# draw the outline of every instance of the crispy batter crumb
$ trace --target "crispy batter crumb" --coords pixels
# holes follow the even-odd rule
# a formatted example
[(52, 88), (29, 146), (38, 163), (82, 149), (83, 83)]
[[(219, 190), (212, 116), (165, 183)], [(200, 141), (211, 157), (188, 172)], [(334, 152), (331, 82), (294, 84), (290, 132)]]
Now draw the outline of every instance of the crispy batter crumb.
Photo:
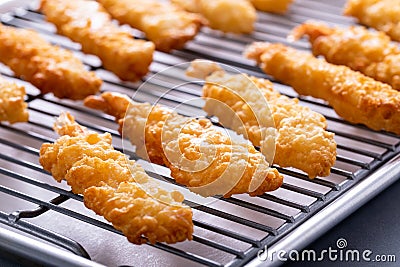
[(24, 102), (25, 88), (7, 80), (0, 76), (0, 121), (7, 121), (11, 123), (24, 122), (28, 121), (29, 114), (27, 108), (28, 104)]

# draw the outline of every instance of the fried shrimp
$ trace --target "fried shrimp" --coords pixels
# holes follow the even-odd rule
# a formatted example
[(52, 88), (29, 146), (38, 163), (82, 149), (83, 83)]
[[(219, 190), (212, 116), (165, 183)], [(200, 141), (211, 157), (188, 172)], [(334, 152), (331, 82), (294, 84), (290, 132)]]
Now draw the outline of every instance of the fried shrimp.
[(340, 65), (345, 65), (377, 80), (389, 84), (396, 90), (400, 90), (400, 50), (398, 46), (390, 41), (390, 38), (383, 32), (370, 31), (361, 26), (355, 26), (348, 28), (331, 28), (324, 24), (313, 22), (307, 22), (295, 28), (292, 33), (291, 38), (297, 39), (304, 35), (308, 35), (312, 48), (313, 54), (317, 56), (322, 54), (328, 62)]
[(272, 0), (250, 0), (250, 1), (254, 6), (257, 9), (262, 11), (276, 13), (281, 14), (285, 13), (288, 9), (293, 0), (278, 0), (280, 1)]
[(153, 59), (154, 43), (142, 40), (135, 40), (129, 33), (124, 31), (113, 24), (110, 16), (100, 4), (95, 1), (81, 0), (72, 0), (68, 1), (58, 0), (42, 0), (40, 9), (44, 14), (49, 22), (54, 23), (59, 33), (66, 36), (76, 42), (80, 43), (84, 52), (98, 56), (101, 60), (105, 69), (109, 70), (116, 74), (120, 79), (130, 81), (137, 81), (148, 73), (149, 67)]
[(159, 184), (147, 175), (142, 167), (134, 161), (128, 160), (126, 156), (112, 147), (111, 142), (111, 137), (109, 133), (99, 134), (88, 130), (75, 122), (73, 117), (69, 113), (64, 113), (57, 119), (54, 129), (62, 136), (54, 143), (44, 143), (40, 150), (40, 162), (44, 169), (50, 172), (57, 181), (66, 180), (74, 193), (82, 193), (85, 205), (111, 222), (116, 229), (121, 230), (131, 243), (141, 244), (147, 241), (152, 243), (159, 242), (176, 243), (187, 239), (191, 240), (193, 231), (192, 212), (190, 208), (182, 204), (183, 195), (176, 191), (169, 192), (161, 188)]
[(400, 0), (349, 0), (346, 5), (345, 9), (344, 14), (357, 18), (360, 23), (384, 32), (390, 36), (392, 40), (400, 41)]
[(181, 194), (177, 199), (171, 198), (176, 196), (170, 196), (163, 192), (160, 192), (161, 201), (155, 198), (149, 197), (145, 191), (140, 188), (137, 183), (122, 182), (115, 188), (107, 185), (98, 187), (91, 187), (86, 190), (84, 196), (84, 202), (87, 207), (111, 222), (115, 228), (123, 232), (130, 242), (137, 244), (141, 244), (147, 241), (153, 244), (157, 242), (175, 243), (187, 240), (191, 240), (193, 231), (192, 212), (190, 208), (181, 204)]
[(247, 193), (253, 196), (277, 189), (282, 183), (283, 178), (276, 169), (270, 167), (264, 156), (246, 141), (233, 140), (227, 135), (215, 129), (210, 121), (206, 119), (198, 119), (186, 117), (179, 115), (171, 109), (158, 105), (153, 106), (147, 103), (136, 103), (126, 96), (116, 93), (106, 92), (99, 96), (92, 96), (85, 99), (85, 105), (89, 107), (102, 110), (115, 116), (120, 125), (120, 133), (129, 138), (136, 147), (137, 154), (144, 158), (148, 158), (153, 162), (166, 165), (171, 171), (171, 175), (178, 183), (188, 186), (190, 190), (203, 196), (220, 195), (228, 197), (234, 194)]
[(371, 78), (344, 66), (339, 66), (328, 63), (324, 60), (315, 58), (312, 54), (299, 51), (281, 44), (274, 44), (255, 42), (246, 49), (245, 54), (249, 59), (253, 59), (259, 62), (264, 72), (285, 83), (291, 86), (301, 95), (308, 95), (326, 100), (334, 109), (339, 116), (352, 123), (360, 123), (365, 125), (374, 130), (384, 130), (400, 134), (400, 92), (396, 91), (389, 85), (376, 81)]
[(173, 49), (181, 49), (187, 41), (191, 40), (195, 37), (204, 21), (204, 19), (199, 15), (184, 11), (183, 9), (173, 4), (166, 2), (161, 2), (154, 0), (99, 0), (99, 3), (116, 19), (121, 23), (125, 23), (144, 32), (149, 40), (154, 42), (157, 49), (163, 51), (168, 52)]
[(254, 24), (257, 16), (254, 8), (250, 2), (246, 0), (216, 0), (212, 1), (204, 0), (192, 0), (188, 1), (184, 0), (171, 0), (172, 3), (177, 5), (190, 12), (199, 13), (207, 19), (209, 27), (225, 32), (238, 33), (251, 33), (254, 29)]
[[(258, 120), (254, 115), (257, 110), (269, 109), (277, 130), (275, 156), (272, 161), (282, 167), (295, 167), (307, 173), (310, 178), (329, 175), (336, 158), (336, 143), (334, 139), (334, 134), (325, 130), (327, 126), (325, 117), (307, 107), (298, 104), (298, 99), (292, 99), (282, 95), (273, 89), (271, 81), (241, 74), (235, 75), (226, 74), (222, 69), (217, 69), (214, 62), (209, 62), (201, 60), (194, 60), (188, 70), (189, 76), (205, 79), (206, 83), (203, 87), (203, 96), (206, 101), (204, 109), (209, 115), (218, 117), (221, 123), (244, 135), (256, 146), (262, 146), (263, 142), (260, 131), (267, 126), (262, 120), (268, 112), (261, 112)], [(222, 102), (239, 117), (243, 124), (233, 122), (232, 116), (226, 115), (230, 113), (224, 109)]]
[(31, 30), (18, 29), (0, 24), (0, 61), (9, 67), (16, 75), (33, 84), (44, 93), (53, 93), (57, 98), (82, 99), (99, 91), (102, 81), (92, 72), (87, 71), (82, 62), (69, 51), (52, 45), (45, 40), (37, 33)]
[(24, 122), (28, 121), (29, 115), (27, 109), (28, 104), (24, 100), (25, 92), (25, 88), (7, 80), (0, 76), (0, 121), (7, 121), (11, 123)]

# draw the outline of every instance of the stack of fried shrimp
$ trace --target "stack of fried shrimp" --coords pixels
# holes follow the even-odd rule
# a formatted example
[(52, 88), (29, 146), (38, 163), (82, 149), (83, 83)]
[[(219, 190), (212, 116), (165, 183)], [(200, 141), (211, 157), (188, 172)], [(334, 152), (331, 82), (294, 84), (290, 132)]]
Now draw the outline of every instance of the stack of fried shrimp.
[(144, 32), (149, 40), (153, 42), (158, 50), (168, 52), (173, 49), (179, 49), (183, 47), (186, 42), (193, 39), (196, 35), (205, 20), (199, 15), (184, 11), (183, 9), (171, 3), (165, 2), (160, 2), (156, 0), (99, 0), (99, 3), (116, 19), (121, 23), (125, 23)]
[(27, 109), (28, 104), (24, 102), (25, 88), (7, 80), (0, 76), (0, 121), (7, 121), (11, 123), (20, 122), (24, 122), (28, 121), (29, 115)]
[(347, 15), (352, 16), (358, 19), (360, 23), (384, 32), (389, 35), (393, 39), (391, 40), (400, 41), (400, 0), (349, 0), (346, 5), (344, 13)]
[(59, 33), (81, 44), (83, 52), (96, 55), (100, 58), (105, 69), (109, 70), (116, 74), (122, 80), (134, 81), (138, 80), (148, 73), (149, 67), (153, 59), (154, 43), (142, 40), (135, 40), (129, 33), (124, 31), (113, 24), (110, 16), (98, 2), (86, 0), (71, 0), (67, 1), (59, 0), (42, 0), (40, 8), (48, 21), (55, 24)]
[(252, 196), (259, 195), (277, 189), (282, 183), (283, 178), (276, 169), (270, 167), (262, 154), (246, 141), (234, 140), (222, 132), (215, 129), (209, 119), (198, 119), (186, 117), (179, 115), (171, 109), (158, 105), (153, 106), (147, 103), (136, 103), (126, 96), (116, 93), (106, 92), (99, 96), (91, 96), (85, 99), (85, 105), (89, 107), (102, 110), (111, 115), (115, 116), (120, 125), (120, 133), (128, 137), (135, 146), (138, 155), (159, 164), (164, 164), (171, 169), (171, 175), (178, 183), (188, 186), (190, 190), (204, 196), (221, 195), (228, 197), (234, 194), (247, 193)]
[[(325, 118), (320, 114), (298, 104), (298, 99), (291, 99), (274, 90), (271, 81), (241, 74), (233, 75), (225, 73), (216, 63), (199, 60), (194, 60), (187, 71), (188, 75), (207, 80), (202, 90), (206, 103), (203, 109), (210, 115), (217, 116), (221, 123), (244, 135), (256, 146), (261, 146), (262, 153), (263, 139), (261, 133), (263, 128), (268, 127), (268, 123), (263, 123), (264, 116), (260, 111), (264, 109), (270, 109), (277, 131), (275, 156), (272, 161), (282, 167), (295, 167), (307, 173), (310, 178), (329, 175), (336, 158), (336, 143), (334, 139), (334, 134), (325, 130), (327, 126)], [(243, 124), (232, 123), (232, 117), (220, 104), (221, 102), (238, 115)], [(259, 118), (255, 117), (256, 112), (260, 112)]]
[(65, 179), (71, 187), (73, 192), (83, 194), (85, 206), (91, 209), (111, 222), (116, 229), (121, 230), (131, 243), (140, 244), (148, 241), (152, 243), (159, 242), (176, 243), (187, 239), (191, 240), (193, 231), (192, 212), (190, 208), (182, 204), (183, 198), (182, 194), (176, 191), (170, 192), (163, 189), (145, 173), (144, 169), (134, 161), (128, 160), (126, 156), (112, 147), (111, 142), (111, 137), (109, 133), (99, 134), (88, 130), (75, 122), (73, 117), (69, 113), (64, 113), (57, 119), (54, 130), (62, 136), (54, 143), (44, 143), (40, 150), (40, 162), (44, 169), (50, 172), (58, 182)]
[(190, 12), (199, 13), (207, 19), (209, 27), (225, 32), (238, 33), (251, 33), (254, 29), (254, 24), (257, 17), (255, 9), (249, 1), (245, 0), (215, 0), (211, 1), (205, 0), (171, 0), (172, 3)]
[(374, 130), (384, 130), (398, 134), (400, 134), (400, 92), (395, 90), (389, 85), (374, 80), (345, 66), (339, 66), (328, 63), (323, 59), (316, 58), (310, 53), (298, 51), (295, 49), (279, 44), (264, 43), (256, 42), (249, 46), (245, 52), (246, 56), (259, 62), (264, 72), (285, 83), (291, 86), (301, 95), (308, 95), (326, 100), (334, 109), (338, 115), (350, 122), (363, 124)]
[(361, 26), (353, 26), (349, 28), (331, 28), (325, 24), (314, 22), (307, 22), (295, 28), (291, 36), (293, 39), (297, 39), (304, 35), (308, 35), (312, 48), (313, 55), (323, 55), (328, 62), (340, 65), (345, 65), (368, 76), (391, 85), (395, 90), (400, 90), (400, 50), (398, 45), (391, 42), (389, 36), (382, 32), (370, 31)]
[(0, 24), (0, 61), (9, 67), (16, 75), (33, 84), (44, 93), (52, 92), (56, 96), (60, 98), (78, 99), (82, 99), (99, 91), (102, 81), (92, 72), (87, 71), (81, 61), (77, 58), (71, 52), (52, 45), (45, 40), (37, 33), (31, 30), (18, 29)]

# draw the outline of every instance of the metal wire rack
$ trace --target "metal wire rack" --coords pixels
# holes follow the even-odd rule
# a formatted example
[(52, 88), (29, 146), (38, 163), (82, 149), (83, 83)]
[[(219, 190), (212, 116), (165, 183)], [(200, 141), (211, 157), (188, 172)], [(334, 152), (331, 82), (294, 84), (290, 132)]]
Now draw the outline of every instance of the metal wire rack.
[[(258, 251), (266, 245), (273, 245), (335, 200), (384, 165), (400, 151), (400, 137), (386, 132), (374, 132), (362, 126), (349, 124), (338, 117), (326, 103), (310, 97), (299, 97), (301, 103), (323, 114), (328, 120), (329, 130), (335, 133), (338, 146), (338, 158), (331, 175), (310, 180), (300, 171), (288, 168), (278, 168), (285, 177), (284, 185), (279, 190), (257, 197), (237, 196), (227, 199), (216, 199), (211, 205), (198, 203), (196, 198), (186, 200), (187, 204), (193, 206), (195, 231), (193, 241), (175, 245), (157, 244), (148, 244), (144, 247), (151, 247), (149, 254), (163, 251), (161, 257), (175, 255), (187, 264), (214, 266), (242, 266), (256, 257)], [(88, 259), (94, 254), (86, 251), (87, 244), (82, 239), (78, 242), (58, 229), (62, 226), (50, 226), (41, 220), (45, 215), (66, 217), (79, 224), (80, 229), (102, 229), (111, 233), (111, 239), (122, 234), (102, 219), (83, 209), (82, 196), (72, 194), (65, 184), (57, 184), (50, 175), (43, 170), (38, 162), (38, 153), (42, 142), (53, 142), (57, 137), (51, 128), (54, 118), (63, 110), (69, 110), (82, 125), (99, 132), (109, 131), (113, 136), (116, 149), (122, 150), (123, 146), (112, 118), (86, 108), (78, 101), (60, 100), (50, 95), (41, 95), (37, 89), (14, 76), (8, 68), (0, 65), (1, 74), (27, 87), (30, 118), (28, 123), (10, 125), (6, 123), (0, 124), (0, 221), (2, 225), (37, 238)], [(156, 52), (149, 77), (172, 66), (198, 58), (206, 58), (230, 65), (242, 71), (255, 76), (271, 78), (262, 73), (253, 63), (241, 57), (241, 53), (246, 45), (253, 41), (287, 42), (285, 37), (292, 27), (308, 19), (316, 19), (339, 25), (350, 25), (353, 21), (340, 15), (343, 1), (298, 0), (293, 6), (290, 12), (284, 16), (259, 12), (255, 34), (243, 36), (223, 34), (206, 28), (182, 50), (167, 54)], [(178, 110), (183, 114), (193, 116), (206, 115), (201, 109), (202, 102), (185, 103), (188, 99), (200, 98), (202, 88), (198, 85), (176, 86), (185, 82), (184, 69), (178, 66), (173, 72), (162, 72), (146, 82), (148, 89), (137, 91), (141, 83), (122, 83), (112, 74), (103, 69), (98, 58), (80, 52), (80, 46), (56, 34), (54, 26), (44, 21), (43, 17), (33, 6), (16, 10), (2, 16), (2, 23), (14, 27), (34, 29), (51, 42), (72, 51), (81, 58), (87, 67), (95, 72), (104, 80), (103, 91), (112, 90), (132, 95), (136, 92), (135, 99), (139, 101), (158, 102), (171, 107), (183, 103)], [(164, 167), (151, 165), (138, 159), (152, 175), (159, 175), (173, 183)], [(275, 88), (291, 97), (298, 97), (290, 88), (274, 81)], [(289, 45), (302, 49), (309, 49), (305, 42), (300, 41)], [(123, 265), (135, 265), (138, 258), (124, 258)], [(142, 38), (141, 32), (131, 31), (135, 37)], [(132, 158), (137, 159), (133, 151), (125, 150)], [(91, 257), (97, 262), (100, 256)], [(50, 264), (51, 258), (42, 261)], [(126, 245), (136, 249), (135, 245)], [(400, 176), (400, 169), (395, 175)]]

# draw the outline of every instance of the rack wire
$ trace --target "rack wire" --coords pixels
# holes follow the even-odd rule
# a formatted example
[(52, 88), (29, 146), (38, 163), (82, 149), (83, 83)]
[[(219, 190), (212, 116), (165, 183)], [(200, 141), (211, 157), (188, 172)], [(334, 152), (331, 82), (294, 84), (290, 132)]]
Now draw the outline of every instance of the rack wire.
[[(74, 52), (90, 70), (94, 71), (105, 81), (101, 91), (116, 91), (132, 95), (139, 101), (156, 102), (172, 107), (183, 103), (177, 111), (190, 116), (204, 116), (200, 102), (182, 103), (189, 99), (201, 97), (201, 85), (175, 87), (185, 81), (183, 69), (178, 66), (175, 72), (160, 72), (172, 66), (198, 58), (206, 58), (233, 66), (239, 70), (255, 76), (268, 78), (274, 82), (274, 87), (289, 97), (299, 97), (300, 103), (322, 113), (328, 120), (329, 130), (335, 133), (338, 146), (337, 162), (331, 171), (331, 175), (310, 180), (300, 171), (289, 168), (278, 168), (285, 178), (281, 189), (257, 197), (237, 196), (227, 199), (215, 199), (212, 204), (200, 204), (196, 199), (187, 199), (185, 203), (193, 207), (195, 231), (193, 241), (172, 245), (158, 243), (146, 245), (198, 264), (210, 266), (242, 266), (256, 257), (258, 251), (266, 245), (272, 245), (362, 180), (383, 165), (400, 152), (400, 137), (389, 133), (372, 131), (361, 125), (353, 125), (340, 119), (326, 103), (310, 97), (300, 97), (290, 88), (278, 83), (261, 72), (252, 62), (245, 59), (240, 55), (246, 45), (253, 41), (287, 42), (285, 37), (292, 27), (308, 19), (317, 19), (340, 25), (351, 25), (353, 21), (340, 15), (343, 1), (328, 1), (298, 0), (287, 15), (281, 16), (259, 12), (255, 34), (240, 36), (220, 33), (206, 28), (182, 50), (166, 54), (156, 51), (150, 74), (145, 79), (158, 74), (147, 81), (148, 90), (138, 90), (141, 83), (120, 82), (114, 75), (104, 70), (98, 58), (80, 52), (80, 46), (56, 34), (54, 26), (44, 21), (43, 17), (34, 7), (22, 8), (2, 16), (2, 23), (13, 27), (34, 29), (51, 42)], [(75, 202), (82, 207), (82, 196), (71, 193), (66, 185), (55, 183), (51, 176), (42, 169), (38, 162), (38, 153), (42, 142), (53, 142), (57, 137), (51, 128), (54, 119), (62, 110), (68, 110), (76, 117), (78, 122), (93, 130), (112, 133), (114, 146), (139, 161), (134, 152), (124, 149), (112, 117), (87, 109), (78, 101), (60, 100), (50, 95), (41, 95), (37, 89), (16, 77), (6, 66), (0, 66), (0, 74), (27, 87), (30, 118), (28, 123), (10, 125), (6, 123), (0, 124), (0, 222), (4, 225), (36, 237), (89, 259), (89, 254), (83, 245), (62, 234), (38, 225), (34, 219), (50, 212), (63, 215), (82, 223), (82, 229), (88, 225), (103, 229), (116, 235), (123, 235), (108, 223), (89, 213), (63, 206), (67, 202)], [(161, 176), (164, 180), (174, 184), (164, 167), (143, 163), (146, 169), (152, 176)], [(299, 49), (309, 49), (308, 44), (303, 41), (291, 44)], [(141, 32), (131, 31), (135, 37), (142, 38)], [(134, 265), (134, 259), (130, 260), (123, 265)]]

